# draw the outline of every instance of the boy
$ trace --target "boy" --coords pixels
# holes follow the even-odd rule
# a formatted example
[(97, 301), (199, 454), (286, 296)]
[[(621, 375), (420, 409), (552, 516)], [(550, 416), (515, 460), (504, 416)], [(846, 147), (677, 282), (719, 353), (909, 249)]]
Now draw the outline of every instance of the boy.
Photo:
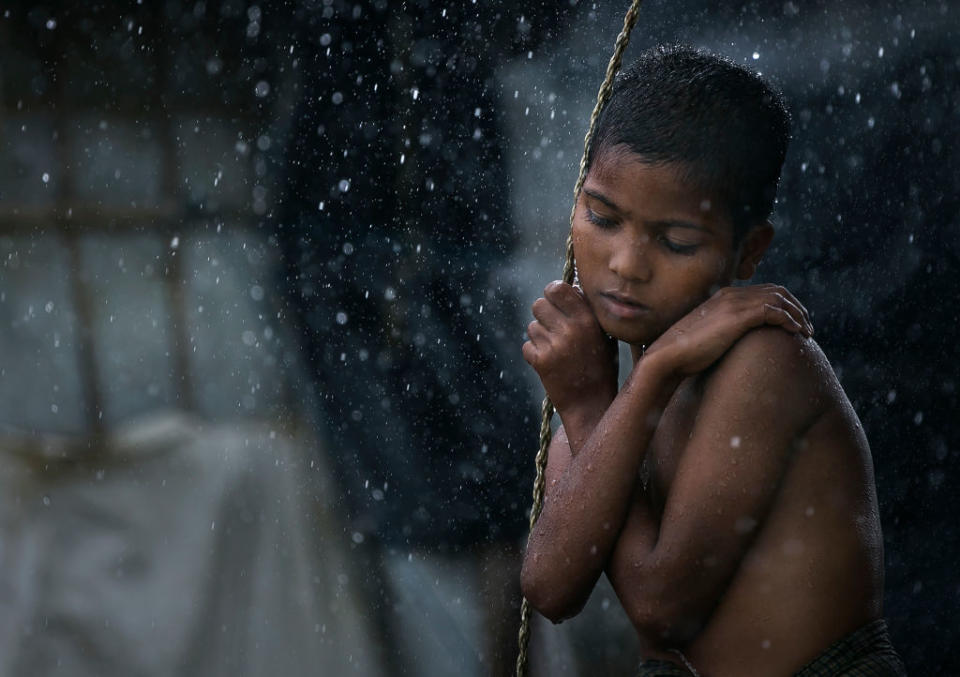
[[(543, 511), (531, 535), (522, 570), (523, 594), (554, 623), (579, 613), (601, 572), (608, 576), (638, 635), (644, 660), (640, 675), (770, 676), (855, 674), (900, 675), (904, 668), (889, 643), (882, 615), (883, 552), (870, 451), (859, 422), (812, 333), (806, 310), (784, 289), (771, 285), (729, 288), (733, 279), (749, 280), (773, 236), (770, 215), (789, 136), (789, 118), (778, 96), (758, 76), (726, 60), (682, 47), (651, 50), (618, 77), (589, 148), (589, 171), (578, 200), (572, 233), (579, 285), (550, 284), (535, 305), (522, 355), (536, 369), (563, 422), (550, 446)], [(630, 343), (634, 369), (620, 390), (617, 385), (617, 339)]]

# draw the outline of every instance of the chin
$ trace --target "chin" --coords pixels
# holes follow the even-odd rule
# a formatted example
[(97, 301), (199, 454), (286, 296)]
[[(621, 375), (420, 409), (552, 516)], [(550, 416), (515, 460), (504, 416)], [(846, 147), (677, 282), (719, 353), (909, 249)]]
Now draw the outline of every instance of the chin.
[(659, 334), (654, 333), (649, 330), (631, 323), (623, 322), (601, 322), (601, 328), (609, 335), (619, 341), (638, 347), (650, 345), (656, 338)]

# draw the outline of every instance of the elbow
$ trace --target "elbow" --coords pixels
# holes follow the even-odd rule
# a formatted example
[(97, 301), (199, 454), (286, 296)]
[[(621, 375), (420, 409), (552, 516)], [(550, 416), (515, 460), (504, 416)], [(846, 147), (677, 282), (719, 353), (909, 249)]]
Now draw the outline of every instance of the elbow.
[(683, 649), (696, 635), (701, 626), (687, 617), (665, 613), (663, 609), (649, 611), (634, 617), (633, 623), (639, 635), (652, 645), (662, 649)]
[(584, 607), (589, 596), (589, 589), (586, 595), (578, 594), (578, 590), (563, 585), (563, 577), (558, 575), (550, 576), (551, 572), (534, 565), (528, 556), (524, 561), (521, 573), (521, 590), (524, 597), (537, 612), (555, 624), (576, 616)]
[(632, 594), (620, 595), (626, 612), (637, 632), (647, 642), (661, 649), (682, 649), (697, 635), (703, 625), (703, 617), (684, 603), (681, 589), (666, 586), (648, 578), (643, 583), (633, 586)]

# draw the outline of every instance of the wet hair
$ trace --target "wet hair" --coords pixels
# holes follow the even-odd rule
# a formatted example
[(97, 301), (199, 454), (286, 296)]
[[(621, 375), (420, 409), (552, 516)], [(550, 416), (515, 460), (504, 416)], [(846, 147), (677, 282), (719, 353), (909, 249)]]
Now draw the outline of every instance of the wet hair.
[(640, 156), (640, 161), (652, 164), (679, 164), (681, 179), (727, 212), (734, 226), (734, 244), (753, 226), (770, 216), (790, 135), (790, 118), (780, 95), (758, 75), (728, 59), (686, 46), (679, 45), (650, 48), (616, 77), (610, 99), (600, 117), (588, 151), (589, 164), (606, 153), (627, 150)]

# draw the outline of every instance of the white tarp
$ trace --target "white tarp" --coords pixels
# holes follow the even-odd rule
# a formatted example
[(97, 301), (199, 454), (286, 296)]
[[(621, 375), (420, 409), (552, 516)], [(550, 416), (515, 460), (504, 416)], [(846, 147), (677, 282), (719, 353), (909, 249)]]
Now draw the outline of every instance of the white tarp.
[(208, 424), (179, 414), (163, 414), (125, 426), (99, 449), (73, 451), (71, 440), (8, 435), (0, 438), (0, 676), (9, 677), (144, 675), (220, 676), (379, 674), (376, 647), (356, 589), (347, 537), (324, 501), (331, 501), (319, 453), (298, 449), (294, 441), (255, 423)]

